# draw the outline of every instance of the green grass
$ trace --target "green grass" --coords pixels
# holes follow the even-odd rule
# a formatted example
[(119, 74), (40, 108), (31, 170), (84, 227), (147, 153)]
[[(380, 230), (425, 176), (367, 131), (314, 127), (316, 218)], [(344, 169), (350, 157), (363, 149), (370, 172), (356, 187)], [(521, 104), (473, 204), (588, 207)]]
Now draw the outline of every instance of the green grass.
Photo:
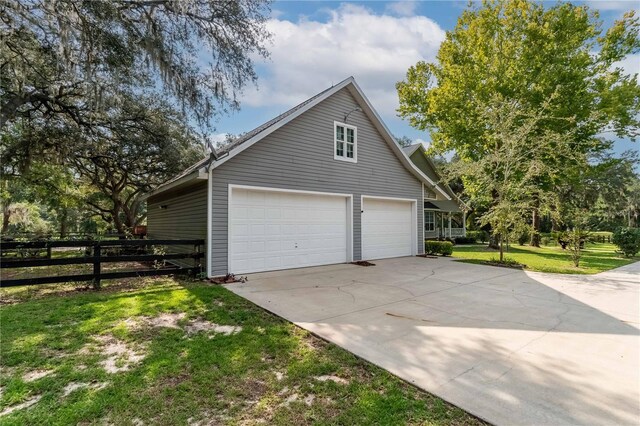
[[(558, 246), (551, 246), (538, 248), (527, 246), (511, 246), (505, 252), (505, 256), (527, 266), (526, 269), (534, 271), (571, 274), (594, 274), (622, 266), (640, 260), (638, 257), (630, 259), (615, 253), (616, 248), (613, 244), (599, 243), (587, 244), (580, 262), (580, 267), (574, 267), (568, 251), (564, 251)], [(484, 245), (471, 245), (469, 246), (458, 246), (454, 247), (453, 257), (460, 258), (463, 262), (478, 263), (499, 258), (499, 251), (489, 249)]]
[[(39, 402), (0, 418), (3, 425), (46, 424), (135, 424), (140, 420), (147, 424), (184, 424), (201, 421), (205, 424), (229, 424), (266, 422), (272, 424), (477, 424), (481, 422), (460, 409), (414, 387), (336, 346), (325, 342), (218, 286), (166, 278), (106, 284), (102, 291), (75, 291), (73, 286), (58, 286), (55, 294), (50, 285), (40, 290), (15, 289), (2, 290), (1, 325), (0, 412), (37, 396)], [(104, 341), (114, 341), (144, 357), (125, 371), (109, 374), (102, 364), (110, 355), (104, 351)], [(185, 327), (196, 318), (217, 324), (241, 327), (241, 331), (230, 335), (203, 332), (187, 334)], [(176, 328), (153, 327), (143, 320), (167, 313), (184, 313)], [(50, 375), (27, 382), (24, 375), (37, 370), (51, 370)], [(346, 384), (314, 379), (323, 375), (334, 375), (347, 380)], [(65, 387), (73, 383), (85, 385), (65, 396)], [(127, 365), (126, 356), (119, 355), (116, 366)]]

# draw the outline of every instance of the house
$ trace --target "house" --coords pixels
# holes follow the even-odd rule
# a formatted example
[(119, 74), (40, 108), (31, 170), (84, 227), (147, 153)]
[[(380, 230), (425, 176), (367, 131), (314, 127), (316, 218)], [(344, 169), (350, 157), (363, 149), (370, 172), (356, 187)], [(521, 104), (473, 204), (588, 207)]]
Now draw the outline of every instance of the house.
[(147, 230), (150, 238), (204, 238), (206, 243), (207, 276), (275, 270), (363, 260), (416, 255), (423, 252), (425, 235), (423, 206), (425, 191), (438, 197), (435, 201), (454, 201), (451, 193), (411, 161), (396, 142), (354, 79), (350, 77), (245, 134), (146, 195), (148, 209)]
[[(451, 238), (462, 237), (466, 236), (466, 206), (459, 199), (447, 184), (440, 183), (439, 185), (449, 196), (449, 198), (445, 198), (440, 191), (436, 191), (426, 186), (424, 189), (424, 238), (428, 239)], [(420, 143), (403, 147), (403, 151), (420, 170), (431, 179), (436, 182), (441, 182), (441, 177), (436, 166), (431, 159), (426, 153), (426, 148)]]

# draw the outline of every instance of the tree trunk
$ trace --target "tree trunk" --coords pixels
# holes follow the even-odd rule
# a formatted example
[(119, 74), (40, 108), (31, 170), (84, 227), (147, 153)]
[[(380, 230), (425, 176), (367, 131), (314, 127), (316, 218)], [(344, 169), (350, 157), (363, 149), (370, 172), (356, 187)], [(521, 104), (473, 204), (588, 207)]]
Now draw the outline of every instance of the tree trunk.
[(530, 246), (535, 247), (540, 247), (540, 222), (539, 213), (537, 208), (534, 208), (532, 216), (532, 230), (530, 240)]
[(68, 211), (66, 208), (62, 208), (62, 209), (60, 217), (60, 238), (63, 239), (67, 236), (67, 229), (68, 215)]
[(492, 233), (489, 237), (489, 243), (488, 247), (492, 249), (499, 249), (499, 236)]
[(8, 232), (8, 230), (10, 223), (11, 209), (9, 208), (9, 204), (7, 203), (3, 208), (3, 219), (2, 228), (0, 233), (4, 235)]
[(504, 239), (502, 238), (502, 234), (500, 234), (499, 239), (500, 257), (500, 262), (502, 263), (504, 259), (504, 249), (503, 245), (504, 243)]

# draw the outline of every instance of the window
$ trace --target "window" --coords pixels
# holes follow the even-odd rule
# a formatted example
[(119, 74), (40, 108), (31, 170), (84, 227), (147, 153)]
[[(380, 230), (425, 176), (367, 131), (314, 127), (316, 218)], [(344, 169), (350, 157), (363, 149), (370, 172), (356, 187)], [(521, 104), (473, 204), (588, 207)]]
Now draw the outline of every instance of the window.
[(424, 211), (424, 223), (425, 231), (428, 232), (434, 232), (435, 230), (435, 212), (431, 211)]
[(352, 162), (357, 162), (357, 128), (354, 126), (350, 126), (342, 123), (334, 122), (334, 159)]
[(436, 194), (434, 190), (425, 186), (424, 189), (424, 198), (427, 199), (436, 199)]

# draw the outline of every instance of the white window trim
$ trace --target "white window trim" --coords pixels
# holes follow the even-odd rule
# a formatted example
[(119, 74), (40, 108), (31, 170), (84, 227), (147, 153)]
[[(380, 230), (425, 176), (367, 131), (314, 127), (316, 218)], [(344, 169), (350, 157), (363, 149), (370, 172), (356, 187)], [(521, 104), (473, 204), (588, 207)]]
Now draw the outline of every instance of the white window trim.
[[(333, 147), (334, 159), (336, 160), (357, 163), (357, 128), (358, 127), (335, 121), (334, 120), (333, 134), (333, 138), (334, 142)], [(336, 152), (337, 150), (337, 142), (336, 134), (337, 126), (341, 126), (345, 128), (344, 139), (344, 156), (338, 156)], [(348, 128), (354, 130), (354, 153), (353, 158), (346, 157), (347, 134), (346, 129)]]
[(436, 222), (435, 211), (431, 210), (424, 210), (424, 213), (429, 213), (433, 214), (433, 222), (428, 222), (432, 224), (433, 224), (433, 230), (428, 230), (426, 226), (427, 224), (427, 222), (424, 217), (425, 215), (423, 214), (424, 225), (423, 227), (425, 232), (435, 232), (436, 230)]

